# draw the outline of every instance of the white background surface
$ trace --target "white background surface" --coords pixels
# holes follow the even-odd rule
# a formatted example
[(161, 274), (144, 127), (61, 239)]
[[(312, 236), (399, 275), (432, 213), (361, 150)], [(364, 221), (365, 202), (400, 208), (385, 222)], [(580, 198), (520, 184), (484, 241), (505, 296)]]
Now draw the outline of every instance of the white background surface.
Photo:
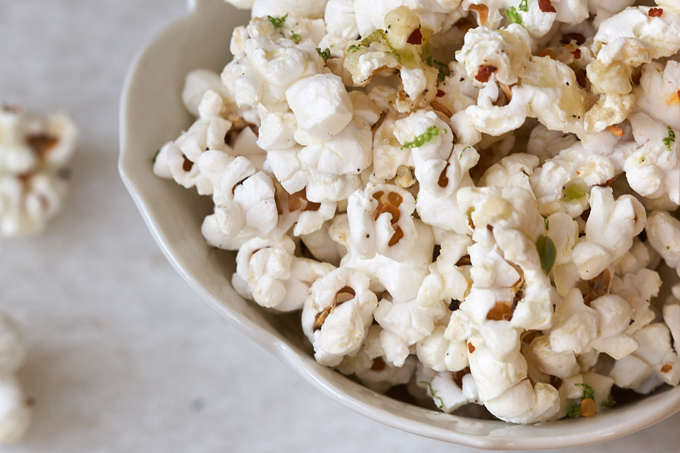
[[(0, 309), (12, 315), (23, 326), (30, 356), (21, 374), (27, 393), (36, 400), (33, 424), (26, 438), (8, 452), (280, 452), (305, 451), (344, 452), (369, 450), (391, 453), (417, 451), (469, 452), (474, 450), (425, 439), (389, 428), (355, 414), (323, 397), (298, 376), (226, 323), (199, 300), (164, 259), (138, 215), (117, 174), (118, 132), (118, 102), (125, 73), (137, 50), (186, 10), (183, 0), (0, 0), (0, 101), (23, 104), (31, 110), (50, 112), (61, 108), (72, 114), (82, 131), (72, 168), (71, 195), (64, 211), (40, 237), (9, 242), (0, 240)], [(679, 414), (641, 433), (586, 449), (591, 452), (677, 451)]]

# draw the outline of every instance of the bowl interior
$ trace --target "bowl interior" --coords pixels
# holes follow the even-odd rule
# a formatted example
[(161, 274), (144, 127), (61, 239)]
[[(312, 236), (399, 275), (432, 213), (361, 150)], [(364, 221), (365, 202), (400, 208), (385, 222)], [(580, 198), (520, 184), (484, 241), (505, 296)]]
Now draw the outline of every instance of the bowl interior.
[(173, 182), (156, 177), (152, 171), (152, 157), (164, 143), (175, 138), (192, 123), (192, 116), (184, 110), (180, 97), (185, 75), (195, 68), (205, 68), (220, 71), (230, 59), (229, 43), (233, 27), (247, 23), (250, 13), (235, 10), (223, 0), (190, 0), (190, 14), (161, 33), (138, 57), (129, 72), (121, 103), (121, 144), (120, 173), (154, 237), (172, 265), (202, 299), (246, 334), (301, 374), (310, 382), (336, 401), (362, 414), (393, 427), (432, 438), (479, 448), (498, 449), (552, 448), (587, 444), (615, 438), (646, 427), (676, 412), (680, 406), (680, 388), (665, 390), (655, 395), (586, 420), (566, 420), (531, 426), (511, 425), (503, 422), (471, 419), (416, 407), (378, 394), (315, 362), (310, 353), (311, 348), (302, 336), (298, 314), (281, 316), (275, 315), (240, 297), (231, 286), (231, 276), (235, 269), (234, 254), (208, 247), (200, 232), (202, 219), (212, 211), (210, 198), (198, 196), (194, 190), (186, 190)]

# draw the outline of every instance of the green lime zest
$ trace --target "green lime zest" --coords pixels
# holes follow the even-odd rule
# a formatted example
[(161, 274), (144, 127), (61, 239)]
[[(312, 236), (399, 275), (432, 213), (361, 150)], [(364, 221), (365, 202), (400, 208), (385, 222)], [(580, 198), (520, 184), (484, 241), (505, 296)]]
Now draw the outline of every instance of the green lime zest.
[(330, 48), (327, 48), (323, 50), (319, 49), (321, 48), (316, 48), (316, 50), (320, 57), (325, 61), (329, 60), (331, 57), (331, 53)]
[(578, 383), (573, 385), (581, 387), (583, 388), (583, 398), (581, 399), (593, 399), (594, 401), (594, 393), (595, 393), (593, 388), (587, 384), (583, 383)]
[(580, 403), (576, 403), (576, 404), (572, 406), (568, 409), (568, 414), (567, 412), (568, 417), (573, 418), (580, 418), (581, 416), (581, 408)]
[(277, 18), (277, 17), (268, 16), (268, 19), (275, 29), (278, 29), (283, 27), (288, 16), (288, 14), (285, 15)]
[(450, 75), (450, 70), (448, 66), (444, 63), (435, 59), (431, 56), (424, 60), (426, 64), (439, 70), (438, 77), (438, 82), (440, 83), (444, 81), (446, 77)]
[(404, 143), (401, 147), (401, 149), (411, 149), (420, 147), (436, 138), (440, 133), (446, 133), (446, 130), (437, 128), (436, 126), (430, 126), (424, 133), (415, 137), (413, 141)]
[[(567, 415), (571, 418), (578, 418), (582, 416), (581, 409), (581, 405), (582, 401), (586, 399), (590, 399), (594, 401), (594, 395), (595, 393), (593, 388), (587, 384), (583, 383), (578, 383), (573, 385), (583, 387), (583, 397), (572, 406), (568, 410)], [(610, 407), (616, 403), (612, 400), (609, 400), (602, 403), (604, 407), (606, 402), (607, 407)]]
[(390, 42), (385, 30), (380, 29), (373, 32), (359, 43), (360, 47), (368, 48), (371, 44), (376, 43), (381, 44), (386, 47), (383, 49), (388, 53), (392, 54), (397, 60), (401, 64), (408, 67), (413, 67), (415, 64), (415, 56), (413, 52), (407, 49), (396, 49)]
[(302, 38), (302, 36), (295, 32), (291, 32), (290, 38), (295, 44), (299, 44), (301, 42)]
[(526, 0), (521, 0), (518, 9), (525, 12), (528, 12), (529, 8), (528, 7), (528, 1)]
[(515, 7), (511, 7), (505, 10), (505, 14), (511, 23), (515, 23), (523, 26), (523, 22), (521, 17), (516, 8)]
[[(442, 399), (437, 394), (433, 389), (431, 383), (426, 381), (420, 381), (419, 384), (423, 384), (427, 386), (430, 394), (434, 400), (435, 404), (439, 409), (443, 410), (443, 409), (445, 405)], [(438, 404), (437, 402), (438, 399)]]
[(674, 144), (676, 136), (676, 135), (672, 128), (669, 126), (667, 126), (668, 133), (666, 138), (663, 139), (663, 143), (664, 143), (668, 151), (672, 151), (671, 147), (673, 142)]

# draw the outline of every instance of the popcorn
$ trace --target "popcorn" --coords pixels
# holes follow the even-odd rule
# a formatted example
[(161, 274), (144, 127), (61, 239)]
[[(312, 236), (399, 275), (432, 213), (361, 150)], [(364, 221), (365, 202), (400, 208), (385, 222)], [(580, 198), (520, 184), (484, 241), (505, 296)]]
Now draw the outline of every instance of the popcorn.
[(586, 225), (586, 240), (580, 242), (573, 248), (572, 259), (579, 268), (581, 279), (588, 280), (594, 278), (613, 262), (619, 259), (631, 248), (634, 239), (643, 229), (646, 222), (646, 215), (644, 207), (637, 199), (629, 195), (624, 195), (614, 201), (612, 188), (594, 187), (591, 192), (590, 200), (591, 212)]
[(0, 105), (0, 233), (7, 238), (39, 232), (61, 209), (67, 193), (66, 179), (68, 174), (67, 165), (74, 150), (76, 135), (76, 128), (71, 119), (63, 113), (55, 114), (45, 118), (25, 113), (19, 108)]
[(468, 342), (468, 347), (471, 372), (476, 384), (480, 399), (492, 414), (503, 420), (515, 423), (534, 423), (551, 417), (559, 411), (559, 396), (557, 390), (550, 385), (539, 383), (532, 385), (527, 377), (527, 364), (519, 350), (508, 360), (502, 362), (497, 360), (479, 337), (473, 337)]
[(226, 66), (222, 74), (222, 80), (234, 97), (236, 104), (240, 107), (248, 106), (255, 107), (260, 103), (266, 106), (275, 107), (286, 101), (285, 91), (298, 80), (306, 76), (316, 74), (320, 71), (323, 61), (312, 47), (297, 47), (291, 40), (281, 40), (274, 42), (264, 37), (246, 39), (244, 46), (244, 57), (236, 59)]
[(543, 165), (535, 170), (530, 179), (531, 185), (536, 196), (541, 213), (545, 216), (558, 212), (564, 212), (573, 217), (581, 215), (588, 207), (588, 193), (592, 186), (606, 185), (622, 172), (625, 160), (632, 152), (634, 145), (624, 141), (609, 132), (605, 132), (588, 134), (582, 141), (562, 150), (557, 156), (547, 159)]
[(504, 30), (493, 30), (483, 26), (469, 31), (465, 36), (465, 43), (462, 49), (456, 53), (456, 58), (459, 62), (464, 64), (468, 77), (474, 78), (481, 83), (487, 83), (492, 73), (498, 82), (508, 85), (516, 84), (520, 76), (524, 75), (526, 65), (531, 55), (531, 39), (525, 28), (517, 24), (511, 24)]
[(680, 90), (680, 62), (668, 60), (665, 65), (655, 62), (644, 65), (640, 81), (641, 92), (637, 102), (636, 109), (655, 119), (660, 123), (669, 126), (676, 131), (680, 131), (680, 98), (678, 94)]
[(301, 79), (289, 87), (286, 93), (286, 98), (290, 107), (294, 112), (299, 130), (306, 133), (310, 138), (324, 142), (341, 132), (352, 121), (352, 105), (351, 100), (340, 79), (332, 74), (319, 74)]
[(547, 161), (558, 155), (561, 151), (570, 147), (577, 141), (576, 137), (570, 134), (564, 134), (558, 131), (553, 131), (540, 124), (532, 129), (527, 146), (527, 153), (540, 157), (540, 164), (542, 165)]
[(396, 128), (396, 123), (401, 117), (394, 112), (388, 112), (374, 134), (373, 145), (373, 164), (374, 168), (372, 177), (376, 183), (382, 183), (394, 178), (398, 173), (400, 168), (410, 169), (414, 167), (413, 158), (411, 150), (407, 148), (401, 148), (401, 145), (395, 136)]
[(245, 298), (253, 300), (263, 307), (275, 309), (279, 311), (288, 311), (299, 310), (302, 306), (312, 284), (319, 278), (333, 270), (333, 266), (326, 263), (321, 263), (311, 260), (298, 258), (293, 255), (295, 248), (293, 241), (285, 237), (278, 242), (256, 238), (246, 242), (240, 249), (237, 258), (237, 270), (232, 279), (232, 283), (236, 291)]
[[(420, 184), (420, 191), (416, 206), (421, 219), (428, 224), (445, 229), (451, 229), (459, 233), (467, 233), (467, 219), (465, 214), (458, 209), (456, 195), (458, 188), (473, 186), (469, 171), (477, 162), (479, 158), (477, 151), (471, 146), (453, 145), (453, 135), (449, 127), (432, 112), (420, 111), (395, 123), (395, 136), (402, 146), (407, 148), (412, 146), (412, 156), (415, 168), (415, 176)], [(425, 141), (428, 134), (438, 134), (428, 142), (418, 146), (413, 146), (417, 140)]]
[(24, 435), (29, 426), (31, 418), (31, 405), (29, 401), (24, 395), (20, 383), (15, 374), (19, 368), (23, 365), (26, 353), (22, 338), (18, 328), (11, 319), (0, 313), (0, 444), (8, 444), (16, 442)]
[(380, 340), (382, 329), (379, 325), (374, 324), (369, 327), (367, 335), (361, 348), (356, 354), (344, 357), (337, 369), (344, 374), (354, 374), (368, 387), (380, 393), (384, 393), (395, 385), (407, 384), (411, 379), (416, 369), (417, 361), (412, 357), (408, 358), (401, 367), (397, 367), (385, 361), (385, 352), (382, 347)]
[[(565, 417), (592, 416), (608, 407), (613, 385), (646, 394), (663, 384), (680, 384), (680, 283), (664, 289), (662, 280), (672, 269), (653, 270), (663, 261), (680, 275), (680, 223), (675, 212), (680, 204), (680, 85), (680, 3), (676, 0), (658, 0), (656, 7), (632, 6), (632, 1), (391, 0), (386, 2), (339, 0), (227, 0), (238, 7), (252, 7), (253, 20), (233, 32), (230, 48), (234, 58), (219, 75), (202, 69), (188, 74), (181, 98), (197, 121), (155, 156), (154, 173), (213, 198), (214, 211), (203, 220), (202, 232), (210, 246), (238, 251), (232, 285), (238, 293), (267, 310), (282, 312), (302, 310), (301, 325), (318, 361), (382, 393), (403, 385), (421, 405), (450, 413), (470, 404), (482, 405), (497, 418), (513, 423), (536, 423)], [(19, 150), (0, 157), (0, 192), (19, 193), (18, 182), (2, 183), (5, 167), (17, 174), (35, 163), (36, 154)]]
[[(499, 100), (499, 90), (495, 83), (489, 83), (480, 92), (477, 105), (470, 106), (466, 110), (476, 128), (481, 132), (497, 136), (522, 126), (527, 116), (536, 118), (549, 129), (573, 133), (582, 133), (585, 113), (585, 92), (579, 87), (573, 71), (564, 64), (546, 57), (532, 57), (525, 64), (525, 72), (517, 75), (519, 82), (511, 90), (511, 99), (507, 105), (499, 106), (493, 104)], [(496, 79), (495, 73), (489, 77)]]
[(657, 58), (668, 57), (680, 50), (680, 11), (667, 7), (660, 16), (649, 14), (650, 8), (641, 6), (628, 8), (606, 20), (601, 24), (595, 37), (593, 46), (598, 59), (587, 66), (587, 74), (596, 92), (624, 95), (632, 90), (630, 79), (632, 69)]
[(658, 273), (648, 269), (642, 269), (635, 273), (624, 274), (622, 277), (613, 277), (611, 284), (611, 292), (622, 297), (628, 301), (632, 310), (632, 324), (627, 328), (627, 333), (631, 334), (653, 321), (656, 315), (650, 308), (652, 298), (657, 297), (659, 293), (662, 283)]
[[(376, 321), (384, 330), (380, 337), (389, 361), (396, 366), (402, 366), (408, 353), (404, 357), (403, 352), (408, 351), (411, 346), (423, 340), (433, 332), (436, 321), (445, 317), (448, 313), (446, 305), (442, 302), (438, 304), (430, 304), (426, 306), (419, 304), (417, 300), (405, 301), (383, 299), (379, 303), (374, 315)], [(387, 349), (391, 348), (396, 349), (402, 353), (393, 353)]]
[(202, 101), (205, 94), (210, 91), (217, 92), (221, 89), (221, 80), (219, 74), (209, 70), (203, 69), (199, 69), (191, 72), (186, 76), (184, 87), (182, 93), (182, 101), (186, 109), (194, 116), (199, 116), (198, 108)]
[(610, 374), (618, 386), (624, 388), (635, 388), (642, 393), (648, 393), (663, 382), (675, 386), (680, 382), (680, 362), (677, 355), (672, 349), (670, 335), (668, 327), (661, 323), (653, 323), (636, 332), (635, 337), (640, 346), (633, 354), (630, 359), (616, 362)]
[(358, 270), (341, 267), (318, 279), (311, 287), (311, 294), (305, 299), (302, 315), (302, 324), (304, 333), (314, 346), (316, 360), (323, 365), (336, 366), (340, 364), (344, 356), (351, 355), (358, 351), (364, 341), (373, 318), (373, 313), (377, 305), (377, 296), (369, 289), (370, 279)]
[(439, 372), (451, 371), (456, 372), (463, 370), (468, 366), (467, 345), (466, 341), (452, 341), (445, 338), (445, 326), (439, 326), (434, 329), (430, 335), (417, 343), (416, 354), (419, 361), (425, 366)]
[(318, 229), (311, 233), (301, 235), (301, 242), (310, 252), (315, 258), (323, 262), (327, 262), (335, 266), (338, 266), (344, 253), (341, 246), (331, 239), (329, 232), (330, 223), (326, 221), (319, 230)]
[(426, 390), (429, 397), (431, 397), (436, 407), (446, 413), (451, 413), (456, 409), (470, 402), (476, 402), (477, 398), (477, 391), (475, 382), (470, 374), (469, 369), (465, 369), (459, 372), (454, 373), (450, 372), (436, 372), (421, 365), (419, 365), (416, 372), (416, 380), (417, 386)]
[(210, 183), (200, 171), (198, 166), (192, 161), (188, 159), (179, 146), (174, 142), (168, 142), (159, 150), (154, 163), (153, 171), (157, 176), (169, 179), (174, 179), (175, 182), (186, 188), (196, 187), (198, 192), (203, 195), (212, 195), (213, 187)]
[(531, 343), (529, 348), (532, 359), (536, 362), (539, 371), (563, 379), (579, 374), (580, 368), (574, 353), (570, 351), (558, 352), (552, 350), (550, 336), (545, 335), (536, 338)]
[(424, 107), (432, 101), (437, 92), (436, 87), (438, 81), (439, 71), (428, 63), (429, 38), (432, 32), (427, 28), (423, 28), (416, 13), (405, 6), (401, 6), (386, 14), (377, 16), (384, 20), (384, 25), (370, 34), (371, 27), (366, 28), (361, 17), (369, 6), (379, 6), (376, 2), (365, 4), (355, 3), (359, 30), (364, 39), (352, 45), (352, 52), (348, 52), (345, 58), (344, 66), (351, 73), (354, 86), (366, 86), (377, 73), (387, 70), (398, 71), (401, 81), (400, 92), (395, 102), (395, 107), (399, 112), (406, 113), (418, 107)]
[(557, 307), (555, 315), (557, 321), (549, 335), (551, 349), (556, 352), (571, 352), (577, 354), (583, 353), (591, 342), (597, 338), (598, 332), (598, 317), (597, 312), (585, 304), (579, 290), (573, 288)]
[(593, 24), (598, 27), (607, 19), (616, 14), (622, 11), (626, 8), (634, 4), (636, 0), (588, 0), (588, 8), (591, 14), (597, 14)]
[(665, 126), (653, 120), (645, 114), (633, 114), (630, 118), (634, 136), (639, 148), (626, 159), (624, 168), (628, 182), (632, 189), (641, 195), (651, 198), (658, 198), (665, 195), (676, 204), (680, 204), (680, 140), (676, 143), (674, 139), (676, 132), (669, 126)]
[(326, 25), (327, 32), (332, 35), (341, 37), (345, 39), (355, 39), (359, 34), (357, 26), (356, 15), (353, 0), (328, 0), (324, 14), (324, 18)]
[(359, 269), (371, 277), (394, 297), (406, 301), (415, 299), (419, 288), (428, 272), (427, 267), (431, 260), (434, 242), (430, 228), (412, 217), (415, 205), (412, 195), (399, 187), (391, 185), (373, 185), (369, 183), (364, 192), (356, 192), (350, 197), (347, 210), (349, 215), (338, 217), (332, 226), (330, 232), (332, 238), (346, 247), (349, 253), (342, 260), (341, 265)]
[(434, 263), (430, 264), (429, 269), (430, 273), (425, 277), (417, 295), (418, 304), (425, 307), (443, 301), (454, 306), (465, 298), (471, 285), (470, 265), (465, 263), (468, 249), (472, 244), (470, 236), (447, 233), (441, 242), (439, 255)]
[[(251, 2), (248, 0), (234, 0), (245, 4), (252, 3), (252, 18), (272, 16), (281, 17), (287, 14), (294, 16), (315, 18), (323, 16), (324, 9), (326, 5), (326, 0), (255, 0)], [(231, 0), (226, 1), (233, 2)]]
[(417, 16), (417, 20), (426, 28), (436, 33), (447, 29), (462, 15), (455, 11), (461, 0), (418, 0), (414, 1), (396, 0), (388, 2), (379, 2), (373, 1), (355, 3), (356, 19), (360, 34), (365, 37), (375, 30), (387, 28), (390, 22), (388, 17), (390, 12), (408, 7)]
[(675, 269), (680, 277), (680, 221), (673, 217), (668, 213), (664, 211), (654, 211), (649, 218), (645, 230), (649, 238), (649, 242), (654, 249), (665, 261), (668, 266)]
[(244, 56), (245, 41), (249, 38), (256, 38), (263, 37), (275, 41), (286, 39), (290, 40), (297, 44), (308, 46), (318, 46), (325, 34), (325, 29), (323, 20), (319, 19), (311, 19), (297, 14), (292, 17), (289, 13), (284, 16), (282, 13), (279, 17), (273, 17), (270, 15), (263, 15), (259, 17), (254, 17), (246, 27), (239, 27), (235, 29), (232, 37), (231, 48), (233, 55), (239, 58)]

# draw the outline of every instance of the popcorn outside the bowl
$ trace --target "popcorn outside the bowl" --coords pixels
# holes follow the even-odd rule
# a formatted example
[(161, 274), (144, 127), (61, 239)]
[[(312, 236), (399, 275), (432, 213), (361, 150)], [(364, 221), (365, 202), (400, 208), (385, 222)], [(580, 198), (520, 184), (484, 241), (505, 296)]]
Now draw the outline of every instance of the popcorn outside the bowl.
[(209, 245), (238, 252), (232, 282), (236, 292), (273, 312), (302, 310), (301, 325), (319, 363), (355, 377), (378, 393), (403, 385), (419, 401), (449, 413), (482, 404), (495, 417), (513, 423), (532, 423), (568, 417), (590, 417), (610, 406), (613, 385), (647, 395), (663, 384), (677, 385), (680, 377), (677, 343), (680, 332), (680, 284), (673, 285), (669, 297), (657, 268), (660, 262), (680, 272), (678, 208), (680, 204), (680, 106), (677, 53), (680, 48), (680, 3), (662, 0), (655, 6), (635, 6), (633, 1), (601, 2), (516, 0), (328, 1), (257, 0), (232, 4), (253, 9), (253, 20), (234, 31), (231, 48), (234, 58), (220, 74), (197, 69), (187, 77), (182, 100), (197, 122), (159, 152), (153, 171), (212, 198), (215, 206), (201, 227)]
[(0, 105), (0, 234), (6, 237), (13, 237), (36, 233), (43, 229), (48, 221), (61, 210), (66, 197), (68, 171), (67, 166), (74, 149), (77, 132), (73, 121), (65, 113), (58, 113), (44, 118), (37, 115), (24, 112), (20, 107), (6, 106)]
[(25, 396), (20, 383), (15, 374), (25, 361), (26, 349), (21, 334), (16, 324), (4, 314), (0, 314), (0, 444), (8, 444), (16, 442), (23, 437), (30, 424), (31, 416), (31, 402)]

